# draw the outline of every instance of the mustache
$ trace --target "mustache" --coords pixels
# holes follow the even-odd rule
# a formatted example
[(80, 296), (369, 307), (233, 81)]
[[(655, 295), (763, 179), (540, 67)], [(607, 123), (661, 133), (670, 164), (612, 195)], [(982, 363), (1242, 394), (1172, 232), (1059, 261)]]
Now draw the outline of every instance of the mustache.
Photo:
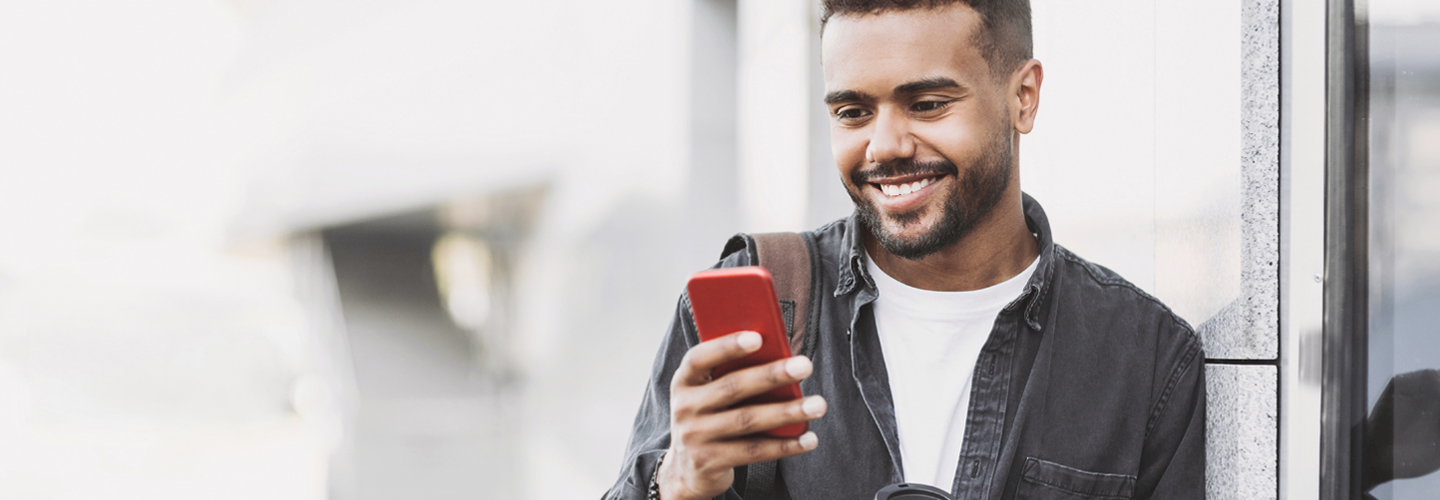
[(919, 162), (909, 158), (900, 158), (878, 164), (873, 168), (855, 171), (851, 176), (852, 183), (857, 186), (872, 182), (877, 179), (919, 174), (934, 174), (959, 176), (958, 167), (953, 163), (943, 159), (923, 162)]

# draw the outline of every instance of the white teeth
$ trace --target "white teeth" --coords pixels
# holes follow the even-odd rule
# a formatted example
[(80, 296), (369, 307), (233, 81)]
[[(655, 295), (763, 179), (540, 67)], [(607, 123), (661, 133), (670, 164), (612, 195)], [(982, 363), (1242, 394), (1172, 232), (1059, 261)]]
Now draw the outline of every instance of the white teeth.
[(883, 193), (889, 196), (898, 196), (910, 194), (934, 182), (934, 178), (928, 178), (905, 184), (881, 184), (880, 187)]

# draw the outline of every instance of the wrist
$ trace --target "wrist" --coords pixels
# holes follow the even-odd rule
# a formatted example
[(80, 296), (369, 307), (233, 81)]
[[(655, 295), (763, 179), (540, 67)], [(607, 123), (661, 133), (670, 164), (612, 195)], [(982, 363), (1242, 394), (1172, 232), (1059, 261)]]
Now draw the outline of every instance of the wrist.
[(696, 497), (687, 493), (677, 478), (673, 477), (673, 465), (667, 463), (666, 460), (670, 454), (667, 450), (658, 460), (655, 472), (652, 477), (650, 488), (648, 492), (647, 500), (704, 500), (704, 497)]

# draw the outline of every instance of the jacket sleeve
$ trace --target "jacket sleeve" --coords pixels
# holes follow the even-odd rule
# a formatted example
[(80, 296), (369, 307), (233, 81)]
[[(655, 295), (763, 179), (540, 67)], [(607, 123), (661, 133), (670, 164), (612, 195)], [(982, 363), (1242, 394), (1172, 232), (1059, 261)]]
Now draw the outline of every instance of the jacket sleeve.
[[(619, 479), (603, 497), (604, 500), (644, 500), (658, 461), (670, 444), (670, 382), (681, 360), (689, 348), (699, 343), (698, 335), (690, 310), (688, 296), (682, 294), (675, 313), (654, 361), (651, 375), (633, 425)], [(731, 255), (716, 267), (743, 265), (744, 255)], [(733, 487), (721, 497), (727, 500), (742, 500)]]
[(1163, 364), (1171, 367), (1160, 401), (1155, 408), (1143, 450), (1134, 499), (1153, 499), (1204, 500), (1206, 496), (1206, 405), (1205, 362), (1198, 338), (1186, 328), (1181, 338), (1185, 339), (1172, 353), (1173, 364)]

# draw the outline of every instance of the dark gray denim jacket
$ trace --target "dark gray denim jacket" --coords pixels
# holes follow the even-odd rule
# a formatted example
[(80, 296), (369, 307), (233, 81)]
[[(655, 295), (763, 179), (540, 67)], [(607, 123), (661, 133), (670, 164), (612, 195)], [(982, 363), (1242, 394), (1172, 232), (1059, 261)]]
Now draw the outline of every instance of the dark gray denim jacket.
[[(1047, 219), (1039, 204), (1025, 194), (1024, 209), (1029, 227), (1038, 237), (1040, 252), (1037, 268), (1021, 296), (1002, 309), (974, 370), (966, 434), (954, 484), (945, 486), (959, 499), (1203, 499), (1205, 495), (1205, 413), (1204, 358), (1199, 340), (1187, 323), (1157, 300), (1108, 269), (1088, 262), (1053, 242)], [(878, 293), (866, 267), (854, 216), (806, 233), (819, 248), (820, 318), (813, 354), (815, 370), (801, 385), (804, 394), (822, 394), (830, 404), (827, 414), (809, 425), (820, 439), (817, 450), (779, 461), (779, 496), (795, 499), (871, 499), (879, 488), (904, 480), (892, 401), (871, 305)], [(621, 475), (604, 499), (644, 499), (657, 460), (669, 446), (669, 383), (682, 355), (699, 341), (684, 296), (653, 365), (652, 376), (634, 424)], [(726, 255), (717, 267), (749, 265), (747, 251)], [(745, 474), (737, 469), (736, 485), (722, 497), (739, 500)]]

